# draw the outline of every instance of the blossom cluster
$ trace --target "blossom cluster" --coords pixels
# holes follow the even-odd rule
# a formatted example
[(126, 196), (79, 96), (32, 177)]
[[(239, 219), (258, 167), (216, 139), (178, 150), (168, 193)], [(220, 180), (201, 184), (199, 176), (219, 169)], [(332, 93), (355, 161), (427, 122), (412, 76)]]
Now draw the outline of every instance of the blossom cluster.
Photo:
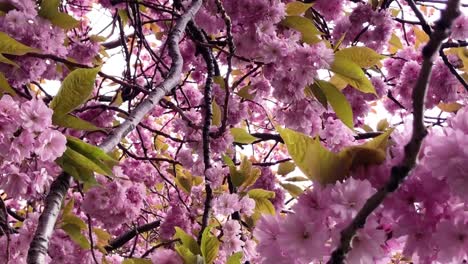
[(19, 99), (15, 99), (9, 95), (4, 95), (0, 100), (0, 171), (0, 180), (2, 188), (9, 196), (26, 198), (33, 197), (44, 192), (51, 181), (58, 173), (58, 167), (53, 161), (62, 155), (66, 148), (66, 139), (64, 135), (52, 127), (52, 111), (41, 99), (33, 99), (20, 103)]

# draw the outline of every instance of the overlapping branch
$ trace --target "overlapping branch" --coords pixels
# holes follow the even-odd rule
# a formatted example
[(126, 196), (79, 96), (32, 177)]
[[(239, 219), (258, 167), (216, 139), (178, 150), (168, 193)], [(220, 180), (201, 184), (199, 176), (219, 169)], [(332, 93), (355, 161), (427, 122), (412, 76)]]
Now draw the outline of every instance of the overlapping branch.
[[(166, 79), (143, 100), (130, 114), (127, 120), (120, 126), (114, 129), (99, 147), (107, 152), (111, 151), (114, 147), (118, 145), (122, 138), (132, 131), (144, 117), (144, 116), (156, 106), (163, 96), (170, 92), (179, 82), (180, 76), (182, 72), (183, 59), (180, 53), (178, 44), (186, 27), (188, 22), (193, 18), (200, 8), (202, 0), (193, 0), (191, 5), (184, 14), (179, 17), (176, 24), (170, 34), (167, 41), (169, 50), (169, 54), (172, 59), (171, 67)], [(46, 199), (44, 210), (39, 219), (38, 225), (29, 249), (27, 262), (30, 264), (41, 264), (45, 263), (46, 256), (48, 249), (49, 241), (54, 229), (63, 199), (67, 192), (70, 185), (71, 176), (63, 172), (52, 184), (48, 195)]]
[(151, 222), (147, 224), (134, 228), (111, 241), (110, 240), (109, 245), (105, 246), (105, 249), (109, 252), (111, 251), (119, 248), (126, 244), (129, 241), (139, 234), (143, 233), (148, 232), (160, 226), (160, 222), (159, 220), (157, 221)]
[(435, 25), (435, 29), (430, 35), (430, 39), (428, 43), (423, 49), (422, 53), (424, 60), (415, 86), (412, 93), (413, 107), (413, 130), (411, 138), (409, 142), (404, 149), (404, 158), (402, 162), (391, 169), (391, 177), (388, 183), (369, 198), (353, 220), (345, 229), (341, 231), (341, 238), (340, 243), (333, 253), (328, 263), (333, 264), (343, 263), (347, 253), (351, 250), (351, 242), (355, 235), (358, 229), (362, 228), (365, 224), (368, 216), (372, 214), (374, 210), (378, 208), (387, 196), (389, 194), (397, 189), (402, 181), (406, 178), (411, 170), (415, 167), (420, 148), (423, 140), (427, 134), (427, 131), (423, 121), (424, 115), (424, 106), (426, 94), (434, 60), (437, 55), (443, 40), (448, 37), (449, 32), (452, 22), (460, 15), (459, 4), (459, 0), (449, 0), (446, 9), (444, 10), (440, 19)]

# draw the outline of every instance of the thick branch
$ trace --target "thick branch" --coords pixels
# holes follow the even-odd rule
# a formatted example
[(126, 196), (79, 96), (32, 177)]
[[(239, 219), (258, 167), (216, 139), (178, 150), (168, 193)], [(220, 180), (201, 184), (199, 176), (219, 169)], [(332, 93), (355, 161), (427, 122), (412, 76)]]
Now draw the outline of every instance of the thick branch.
[(430, 35), (430, 39), (428, 43), (423, 49), (422, 54), (424, 59), (420, 73), (412, 94), (414, 119), (413, 122), (413, 130), (411, 138), (409, 142), (404, 149), (404, 159), (399, 165), (391, 168), (391, 177), (388, 183), (369, 198), (353, 220), (341, 233), (341, 238), (339, 246), (335, 249), (328, 263), (336, 264), (343, 263), (347, 253), (351, 250), (351, 242), (357, 231), (365, 225), (368, 216), (372, 214), (375, 209), (379, 207), (388, 194), (396, 190), (416, 164), (416, 160), (423, 140), (427, 133), (423, 120), (424, 116), (424, 106), (426, 93), (434, 59), (437, 54), (443, 40), (448, 37), (449, 30), (453, 21), (460, 14), (459, 7), (459, 0), (449, 0), (446, 9), (442, 14), (441, 19), (435, 24), (435, 31)]
[[(184, 15), (179, 17), (176, 25), (170, 34), (167, 41), (169, 48), (169, 54), (172, 59), (172, 64), (167, 78), (142, 101), (129, 116), (127, 120), (120, 126), (113, 130), (103, 143), (99, 147), (107, 152), (111, 151), (121, 140), (124, 137), (135, 128), (145, 115), (155, 107), (161, 98), (171, 91), (178, 83), (182, 72), (183, 59), (180, 53), (178, 44), (186, 27), (188, 22), (194, 17), (201, 5), (202, 0), (193, 0), (192, 4)], [(48, 196), (47, 196), (44, 210), (39, 219), (39, 223), (28, 253), (28, 264), (41, 264), (45, 263), (45, 259), (48, 249), (49, 240), (53, 232), (56, 221), (59, 214), (62, 201), (69, 187), (71, 178), (69, 174), (63, 173), (52, 183)]]
[(143, 233), (148, 232), (160, 226), (160, 221), (158, 220), (135, 228), (125, 233), (113, 240), (108, 243), (110, 244), (104, 248), (109, 252), (113, 250), (117, 249), (121, 247), (137, 235)]

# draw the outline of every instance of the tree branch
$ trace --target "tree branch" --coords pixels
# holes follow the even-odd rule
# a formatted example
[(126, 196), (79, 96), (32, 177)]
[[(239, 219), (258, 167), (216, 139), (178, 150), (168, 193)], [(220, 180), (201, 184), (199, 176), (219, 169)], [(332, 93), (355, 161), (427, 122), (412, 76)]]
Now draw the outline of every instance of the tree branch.
[(404, 149), (404, 158), (402, 162), (391, 169), (391, 177), (388, 183), (369, 198), (353, 220), (345, 229), (341, 231), (341, 238), (339, 246), (334, 250), (328, 263), (333, 264), (343, 263), (347, 253), (351, 250), (351, 242), (357, 231), (365, 225), (368, 216), (372, 214), (375, 209), (379, 207), (388, 194), (396, 190), (409, 173), (416, 165), (416, 161), (423, 139), (427, 135), (427, 131), (423, 121), (424, 115), (424, 105), (427, 88), (432, 69), (434, 59), (437, 55), (439, 49), (443, 40), (448, 37), (449, 32), (452, 22), (460, 15), (459, 4), (459, 0), (449, 0), (447, 6), (440, 19), (435, 26), (435, 31), (430, 35), (430, 39), (427, 45), (423, 48), (422, 53), (424, 59), (420, 73), (412, 94), (414, 119), (413, 122), (413, 132), (410, 140)]
[[(168, 93), (178, 84), (182, 71), (183, 59), (180, 53), (178, 44), (188, 23), (198, 11), (202, 2), (201, 0), (193, 0), (186, 13), (179, 17), (175, 26), (168, 37), (169, 54), (172, 59), (171, 67), (166, 79), (155, 89), (139, 104), (122, 125), (113, 130), (110, 134), (99, 147), (107, 152), (111, 151), (120, 141), (124, 137), (135, 128), (148, 112), (152, 110), (162, 98)], [(63, 172), (52, 184), (48, 196), (47, 196), (44, 210), (39, 219), (37, 228), (29, 249), (27, 260), (28, 264), (41, 264), (45, 263), (50, 238), (53, 232), (63, 199), (70, 185), (71, 176)]]
[(157, 221), (151, 222), (141, 226), (139, 226), (125, 233), (113, 240), (109, 242), (109, 245), (105, 246), (105, 248), (108, 252), (112, 251), (121, 247), (137, 235), (143, 233), (148, 232), (160, 226), (160, 222), (159, 220)]
[(408, 4), (411, 8), (421, 24), (422, 28), (427, 35), (431, 35), (431, 28), (427, 22), (423, 15), (416, 5), (414, 1), (415, 0), (406, 0)]
[[(210, 140), (210, 129), (212, 122), (212, 92), (213, 78), (215, 74), (214, 63), (214, 56), (213, 56), (210, 48), (206, 46), (198, 44), (199, 43), (207, 43), (208, 41), (203, 33), (196, 25), (194, 21), (189, 21), (188, 28), (193, 38), (197, 40), (197, 47), (205, 62), (207, 67), (207, 75), (204, 90), (204, 99), (205, 117), (202, 129), (203, 157), (205, 174), (208, 169), (211, 168)], [(201, 236), (208, 223), (210, 211), (211, 211), (211, 201), (213, 198), (213, 192), (209, 180), (205, 177), (205, 188), (206, 196), (204, 204), (204, 212), (202, 218), (201, 229), (198, 238), (198, 243), (201, 243)]]

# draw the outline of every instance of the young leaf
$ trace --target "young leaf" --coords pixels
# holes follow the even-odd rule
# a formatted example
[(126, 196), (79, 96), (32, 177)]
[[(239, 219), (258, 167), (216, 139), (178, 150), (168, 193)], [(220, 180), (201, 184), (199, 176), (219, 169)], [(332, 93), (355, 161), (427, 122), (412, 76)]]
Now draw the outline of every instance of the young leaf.
[(1, 98), (3, 94), (7, 93), (13, 96), (17, 95), (16, 94), (15, 90), (10, 86), (6, 78), (3, 73), (0, 72), (0, 98)]
[(68, 114), (67, 115), (56, 117), (58, 116), (53, 116), (52, 120), (54, 125), (56, 125), (62, 127), (70, 128), (78, 130), (89, 131), (93, 131), (102, 130), (93, 124), (87, 121), (75, 116)]
[(85, 185), (85, 191), (90, 187), (94, 186), (98, 184), (94, 176), (94, 175), (93, 171), (82, 167), (66, 156), (63, 156), (56, 160), (56, 161), (59, 166), (67, 173), (74, 177), (77, 180), (84, 183)]
[(198, 245), (197, 241), (189, 234), (188, 234), (183, 230), (179, 227), (175, 227), (175, 232), (174, 239), (180, 239), (181, 242), (183, 246), (190, 250), (194, 255), (201, 254), (200, 248)]
[(314, 139), (306, 135), (289, 129), (277, 128), (287, 147), (289, 154), (301, 171), (310, 179), (318, 182), (324, 185), (329, 183), (333, 183), (343, 179), (347, 176), (351, 168), (363, 165), (378, 164), (384, 161), (386, 157), (385, 152), (390, 134), (393, 130), (391, 129), (379, 136), (361, 145), (348, 147), (337, 153), (333, 153), (322, 146), (318, 138)]
[(226, 264), (241, 264), (241, 261), (243, 256), (243, 252), (239, 252), (232, 254), (227, 260)]
[(71, 136), (67, 136), (67, 145), (71, 147), (73, 149), (83, 154), (89, 158), (94, 160), (98, 160), (105, 161), (111, 163), (115, 165), (119, 163), (120, 162), (116, 160), (101, 149), (98, 147), (87, 143), (75, 137)]
[(202, 235), (201, 244), (201, 252), (203, 257), (206, 264), (212, 264), (216, 258), (218, 254), (220, 243), (218, 239), (214, 236), (210, 234), (210, 228), (205, 228), (205, 229)]
[(293, 162), (289, 161), (288, 162), (284, 162), (279, 165), (277, 173), (280, 175), (284, 176), (295, 170), (296, 166)]
[(255, 199), (273, 199), (275, 196), (275, 192), (262, 189), (252, 189), (247, 192), (247, 193), (250, 198)]
[(242, 144), (250, 144), (257, 140), (257, 138), (251, 135), (245, 130), (241, 128), (231, 128), (230, 131), (234, 139), (234, 142)]
[(103, 165), (105, 164), (97, 164), (82, 154), (76, 151), (69, 147), (68, 146), (64, 154), (65, 160), (64, 159), (65, 164), (70, 164), (74, 167), (80, 168), (80, 167), (93, 171), (97, 172), (97, 173), (109, 176), (112, 175), (112, 171), (108, 168)]
[(1, 54), (6, 54), (19, 56), (32, 52), (40, 52), (38, 49), (32, 48), (21, 43), (17, 41), (4, 32), (0, 32), (0, 62), (12, 65), (16, 67), (18, 67), (18, 65), (14, 62), (8, 59)]
[(91, 249), (90, 244), (88, 240), (81, 232), (81, 230), (79, 226), (72, 224), (65, 224), (61, 226), (61, 229), (65, 231), (70, 238), (78, 245), (83, 249)]
[(196, 264), (198, 263), (197, 258), (197, 256), (192, 253), (188, 248), (182, 245), (178, 245), (174, 247), (176, 251), (183, 260), (184, 264)]
[(61, 214), (66, 215), (71, 214), (74, 207), (74, 198), (72, 197), (69, 201), (63, 208), (63, 213)]
[(297, 1), (293, 2), (291, 2), (286, 5), (286, 14), (290, 16), (297, 16), (301, 15), (305, 12), (311, 7), (312, 7), (313, 3), (305, 3)]
[(328, 109), (328, 104), (326, 96), (320, 88), (316, 85), (308, 85), (310, 86), (306, 86), (305, 91), (306, 96), (312, 97), (312, 96), (316, 98), (316, 100), (320, 102), (325, 109)]
[(102, 253), (106, 253), (107, 252), (105, 249), (105, 247), (110, 243), (108, 243), (112, 236), (109, 233), (102, 229), (98, 228), (93, 228), (93, 232), (95, 233), (97, 238), (96, 245), (98, 248)]
[(302, 39), (305, 43), (310, 44), (314, 44), (320, 42), (320, 38), (316, 35), (320, 35), (321, 33), (315, 26), (311, 20), (307, 18), (300, 16), (286, 16), (281, 22), (282, 25), (293, 29), (300, 32), (302, 36)]
[(347, 126), (352, 130), (354, 129), (353, 115), (352, 108), (350, 104), (342, 92), (337, 89), (334, 85), (326, 81), (318, 80), (311, 86), (317, 86), (325, 95), (328, 101), (332, 107), (336, 114), (339, 119)]
[(422, 44), (424, 44), (428, 42), (429, 40), (429, 36), (421, 29), (416, 25), (412, 27), (413, 29), (414, 34), (416, 38), (415, 45), (416, 49), (417, 48)]
[(440, 109), (445, 112), (450, 112), (454, 113), (456, 112), (464, 106), (456, 102), (452, 102), (454, 103), (440, 103), (436, 106)]
[(294, 184), (290, 183), (280, 183), (281, 186), (291, 194), (291, 196), (296, 197), (297, 197), (303, 193), (303, 190), (298, 186)]
[(255, 93), (250, 95), (249, 90), (251, 87), (252, 86), (248, 85), (242, 88), (237, 92), (238, 96), (239, 96), (245, 99), (251, 100), (255, 98)]
[(389, 49), (391, 53), (395, 53), (399, 50), (403, 48), (403, 46), (399, 37), (394, 33), (392, 33), (391, 37), (388, 43), (390, 44), (389, 47)]
[(343, 57), (336, 57), (331, 67), (331, 71), (335, 72), (338, 76), (344, 80), (350, 85), (355, 88), (365, 93), (371, 93), (376, 94), (375, 89), (370, 81), (366, 76), (360, 66), (348, 59)]
[(142, 258), (131, 258), (123, 260), (122, 264), (151, 264), (152, 262), (151, 260)]
[(279, 128), (278, 130), (286, 145), (289, 154), (301, 171), (310, 179), (314, 181), (317, 181), (323, 184), (330, 183), (343, 178), (347, 173), (346, 167), (350, 167), (350, 164), (343, 164), (344, 161), (339, 158), (336, 154), (329, 151), (321, 145), (319, 139), (314, 139), (304, 134), (288, 129)]
[(286, 177), (285, 181), (296, 182), (308, 181), (309, 179), (305, 177), (299, 176), (295, 176), (287, 178)]
[(190, 194), (193, 184), (193, 179), (192, 175), (189, 171), (184, 169), (181, 165), (176, 165), (175, 177), (175, 181), (176, 185), (182, 189), (188, 194)]
[(269, 214), (273, 215), (276, 213), (274, 207), (272, 203), (269, 199), (273, 199), (275, 197), (275, 193), (271, 191), (267, 191), (262, 189), (253, 189), (247, 192), (248, 196), (248, 197), (254, 200), (255, 202), (255, 208), (254, 213), (251, 217), (251, 221), (255, 222), (259, 220), (262, 214)]
[(53, 25), (60, 27), (64, 29), (71, 29), (79, 25), (79, 21), (75, 19), (69, 15), (65, 13), (59, 12), (60, 0), (41, 0), (41, 7), (39, 11), (39, 16), (49, 20)]
[(379, 54), (371, 48), (366, 47), (362, 47), (352, 46), (354, 47), (349, 47), (341, 50), (335, 53), (335, 57), (341, 57), (350, 60), (358, 65), (363, 68), (368, 68), (375, 65), (381, 60), (385, 58), (385, 56)]
[(221, 76), (214, 76), (213, 78), (213, 82), (217, 84), (224, 90), (226, 89), (225, 84), (225, 79)]
[(54, 115), (53, 113), (55, 119), (60, 118), (64, 116), (72, 111), (85, 102), (90, 96), (93, 90), (96, 76), (100, 69), (101, 68), (83, 69), (80, 68), (73, 71), (63, 80), (61, 87), (57, 94), (53, 99), (50, 104), (50, 108), (54, 109)]
[(217, 126), (221, 125), (222, 117), (221, 109), (219, 105), (217, 104), (215, 100), (213, 100), (212, 103), (212, 125)]

